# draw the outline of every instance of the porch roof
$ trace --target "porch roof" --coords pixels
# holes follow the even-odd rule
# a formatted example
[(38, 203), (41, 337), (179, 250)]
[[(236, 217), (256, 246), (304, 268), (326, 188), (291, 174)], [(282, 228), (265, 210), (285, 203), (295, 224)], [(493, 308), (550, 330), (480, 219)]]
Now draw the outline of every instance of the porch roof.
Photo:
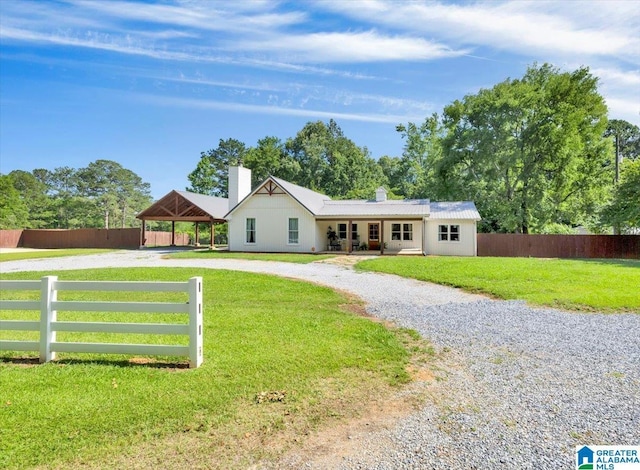
[(428, 217), (430, 213), (430, 203), (428, 199), (418, 199), (414, 200), (387, 200), (383, 201), (367, 200), (325, 200), (323, 206), (316, 214), (317, 217), (375, 217), (399, 218), (406, 217), (417, 218)]

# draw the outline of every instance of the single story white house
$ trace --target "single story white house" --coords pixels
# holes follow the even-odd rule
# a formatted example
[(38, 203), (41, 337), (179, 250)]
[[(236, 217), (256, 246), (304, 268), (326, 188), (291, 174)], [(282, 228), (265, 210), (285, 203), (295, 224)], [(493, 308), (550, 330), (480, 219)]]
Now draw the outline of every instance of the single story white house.
[(388, 200), (385, 188), (377, 188), (375, 200), (333, 200), (327, 196), (272, 176), (251, 191), (251, 170), (241, 167), (231, 167), (229, 171), (229, 211), (224, 216), (228, 223), (228, 251), (251, 252), (291, 252), (310, 253), (336, 250), (350, 253), (355, 250), (373, 250), (382, 253), (412, 253), (428, 255), (476, 256), (477, 252), (476, 230), (480, 216), (473, 202), (431, 202), (427, 199), (405, 200)]

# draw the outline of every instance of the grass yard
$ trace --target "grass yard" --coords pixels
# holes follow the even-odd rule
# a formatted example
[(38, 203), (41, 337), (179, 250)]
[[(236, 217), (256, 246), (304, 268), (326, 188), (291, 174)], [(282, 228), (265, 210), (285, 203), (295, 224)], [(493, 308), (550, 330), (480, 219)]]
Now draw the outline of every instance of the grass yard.
[(534, 305), (547, 306), (580, 311), (615, 312), (629, 312), (640, 313), (640, 260), (573, 260), (525, 258), (461, 257), (380, 257), (376, 259), (362, 261), (356, 265), (357, 269), (389, 273), (464, 289), (470, 292), (486, 294), (503, 299), (522, 299)]
[(218, 251), (207, 249), (202, 250), (191, 250), (168, 255), (164, 256), (167, 258), (177, 258), (181, 259), (186, 258), (209, 259), (237, 259), (267, 261), (274, 261), (305, 264), (335, 257), (335, 255), (299, 254), (293, 253), (246, 253), (222, 251)]
[(48, 258), (70, 256), (106, 253), (115, 250), (109, 249), (95, 249), (87, 248), (85, 249), (49, 249), (51, 250), (41, 249), (28, 251), (6, 252), (0, 252), (0, 262), (5, 261), (12, 261), (30, 259)]
[[(186, 364), (186, 358), (135, 358), (120, 356), (59, 353), (58, 360), (41, 366), (25, 357), (38, 357), (35, 353), (1, 351), (0, 361), (0, 468), (221, 468), (246, 468), (262, 459), (271, 459), (319, 427), (362, 412), (367, 402), (410, 380), (406, 367), (415, 355), (415, 333), (403, 330), (392, 331), (377, 323), (353, 313), (363, 310), (360, 302), (321, 286), (271, 276), (228, 271), (181, 268), (134, 268), (67, 271), (56, 273), (3, 273), (3, 279), (37, 279), (46, 274), (57, 274), (62, 280), (186, 280), (195, 275), (204, 276), (204, 364), (196, 370), (176, 366), (176, 362)], [(184, 293), (131, 293), (126, 300), (177, 301)], [(123, 299), (116, 293), (59, 292), (59, 299)], [(139, 335), (120, 335), (117, 341), (139, 343), (164, 341)], [(25, 320), (38, 316), (33, 312), (0, 311), (0, 319), (15, 318), (19, 312)], [(58, 332), (59, 341), (85, 339), (83, 334)], [(28, 297), (31, 293), (0, 291), (2, 298)], [(93, 313), (96, 322), (128, 315)], [(0, 331), (0, 339), (29, 339), (8, 331)], [(58, 312), (58, 320), (71, 320), (80, 313)], [(429, 361), (429, 345), (419, 346), (424, 361)], [(94, 341), (114, 341), (109, 335), (95, 334)], [(153, 314), (152, 322), (167, 321), (167, 314)]]

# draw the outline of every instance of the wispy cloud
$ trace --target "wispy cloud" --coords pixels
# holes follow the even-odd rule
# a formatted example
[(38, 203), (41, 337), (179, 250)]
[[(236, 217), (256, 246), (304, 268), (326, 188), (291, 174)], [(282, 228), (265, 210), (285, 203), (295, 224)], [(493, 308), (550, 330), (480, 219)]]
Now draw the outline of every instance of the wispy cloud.
[(333, 119), (364, 122), (387, 123), (392, 124), (423, 119), (423, 116), (398, 114), (394, 115), (388, 114), (358, 113), (344, 113), (304, 108), (295, 108), (271, 105), (258, 105), (219, 101), (150, 95), (139, 95), (133, 95), (137, 99), (156, 106), (179, 107), (194, 109), (200, 109), (221, 110), (253, 114), (297, 116), (308, 118)]
[[(153, 24), (171, 25), (175, 27), (186, 27), (209, 31), (243, 32), (278, 28), (298, 24), (304, 21), (307, 17), (306, 13), (298, 11), (288, 12), (269, 12), (269, 2), (246, 2), (243, 8), (237, 8), (238, 4), (243, 7), (242, 2), (183, 2), (174, 5), (168, 4), (159, 4), (139, 3), (127, 1), (114, 1), (102, 2), (82, 0), (75, 0), (70, 2), (82, 11), (107, 15), (121, 21), (141, 21)], [(271, 8), (277, 4), (271, 3)]]
[(368, 62), (414, 60), (431, 60), (468, 54), (468, 50), (455, 50), (441, 44), (414, 37), (384, 35), (375, 31), (357, 32), (348, 32), (316, 33), (301, 35), (279, 34), (265, 40), (255, 39), (239, 41), (234, 47), (240, 50), (259, 51), (268, 51), (281, 54), (302, 63), (315, 62), (333, 63), (338, 62)]
[[(229, 55), (236, 61), (255, 66), (263, 65), (298, 68), (306, 72), (327, 73), (328, 70), (304, 68), (314, 64), (379, 62), (414, 60), (423, 61), (458, 56), (468, 53), (468, 49), (455, 49), (438, 42), (405, 34), (389, 34), (371, 29), (367, 31), (318, 31), (301, 34), (295, 26), (310, 26), (309, 14), (299, 11), (278, 11), (266, 9), (269, 3), (243, 3), (244, 8), (237, 9), (227, 6), (235, 3), (205, 2), (170, 4), (154, 4), (120, 1), (103, 2), (82, 0), (71, 0), (65, 4), (40, 4), (26, 1), (14, 4), (4, 12), (0, 35), (5, 40), (100, 49), (127, 54), (135, 54), (164, 60), (221, 61), (220, 55)], [(32, 6), (38, 11), (37, 15), (30, 14)]]
[[(640, 54), (640, 38), (636, 35), (640, 16), (640, 3), (631, 1), (583, 2), (508, 1), (504, 2), (484, 2), (464, 4), (433, 2), (414, 2), (370, 0), (359, 2), (317, 2), (316, 7), (326, 9), (377, 25), (384, 25), (423, 34), (436, 35), (442, 40), (446, 38), (462, 45), (480, 47), (484, 46), (517, 52), (564, 54), (572, 53), (590, 56), (610, 54), (616, 54), (638, 58)], [(618, 8), (623, 11), (612, 14)]]

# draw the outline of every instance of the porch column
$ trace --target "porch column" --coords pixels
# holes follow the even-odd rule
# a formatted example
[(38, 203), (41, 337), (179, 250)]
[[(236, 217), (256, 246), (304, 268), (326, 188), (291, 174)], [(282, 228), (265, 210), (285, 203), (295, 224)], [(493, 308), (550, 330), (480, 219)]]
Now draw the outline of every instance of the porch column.
[(172, 220), (172, 225), (171, 242), (171, 246), (175, 246), (175, 222), (176, 221)]
[(140, 247), (141, 247), (145, 246), (146, 242), (146, 220), (144, 219), (142, 219), (141, 236), (140, 243)]
[(210, 224), (210, 235), (211, 233), (210, 242), (210, 250), (214, 250), (215, 248), (214, 240), (215, 236), (215, 226), (213, 221), (211, 221)]
[(195, 237), (194, 244), (196, 247), (199, 246), (199, 223), (197, 222), (195, 222)]
[(348, 250), (347, 250), (349, 254), (352, 253), (352, 220), (348, 220), (348, 229), (347, 244)]
[(383, 255), (384, 253), (384, 219), (380, 220), (380, 254)]

